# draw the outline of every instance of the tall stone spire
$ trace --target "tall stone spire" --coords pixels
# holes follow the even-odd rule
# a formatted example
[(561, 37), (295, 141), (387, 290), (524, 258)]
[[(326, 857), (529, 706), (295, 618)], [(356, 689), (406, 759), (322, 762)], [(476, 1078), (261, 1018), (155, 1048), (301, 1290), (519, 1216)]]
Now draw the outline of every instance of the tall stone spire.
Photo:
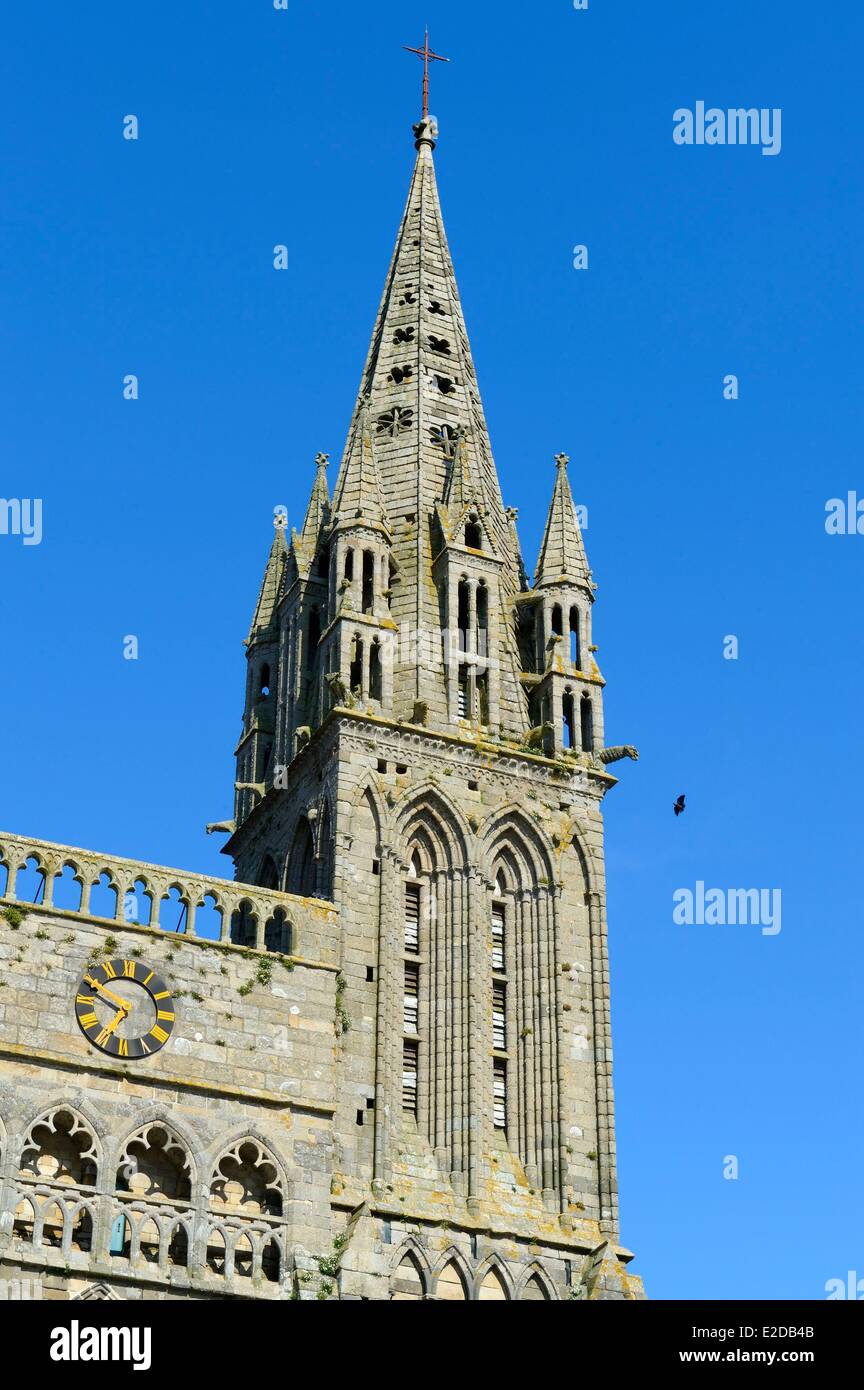
[(316, 474), (301, 532), (292, 531), (292, 549), (301, 572), (307, 571), (312, 562), (324, 528), (329, 518), (330, 510), (330, 500), (326, 477), (329, 455), (319, 452), (316, 456)]
[(587, 560), (567, 474), (568, 457), (564, 454), (556, 456), (557, 474), (535, 575), (535, 586), (539, 588), (547, 585), (576, 584), (591, 589), (591, 574)]
[[(348, 476), (355, 467), (359, 419), (365, 415), (392, 535), (393, 558), (401, 579), (392, 597), (392, 616), (396, 625), (425, 633), (440, 630), (439, 599), (432, 579), (436, 506), (447, 494), (455, 456), (461, 444), (460, 472), (464, 469), (484, 501), (484, 519), (504, 568), (501, 580), (505, 592), (516, 594), (520, 586), (518, 558), (512, 553), (513, 533), (505, 514), (474, 365), (440, 207), (433, 157), (438, 131), (434, 118), (426, 117), (413, 128), (417, 153), (411, 182), (358, 393), (336, 490), (338, 496), (348, 495)], [(413, 698), (436, 699), (432, 684), (441, 678), (421, 663), (405, 663), (395, 674), (395, 690), (411, 708)]]
[(275, 532), (247, 639), (249, 645), (269, 635), (274, 627), (275, 610), (281, 595), (282, 584), (288, 553), (284, 532), (284, 517), (277, 515), (274, 522)]

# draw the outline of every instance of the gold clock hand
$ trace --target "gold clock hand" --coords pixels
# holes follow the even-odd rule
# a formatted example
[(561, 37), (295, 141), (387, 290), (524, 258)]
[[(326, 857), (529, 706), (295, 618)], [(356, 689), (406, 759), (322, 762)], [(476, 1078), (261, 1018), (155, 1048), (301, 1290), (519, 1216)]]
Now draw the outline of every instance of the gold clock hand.
[(121, 1007), (117, 1012), (113, 1020), (102, 1029), (96, 1040), (97, 1045), (104, 1046), (107, 1041), (122, 1020), (128, 1016), (128, 1010)]
[(109, 1036), (112, 1033), (123, 1019), (128, 1016), (128, 1009), (124, 1008), (120, 1008), (112, 1021), (107, 1027), (106, 1031)]
[(113, 993), (103, 984), (88, 976), (86, 978), (88, 983), (100, 993), (127, 1011), (131, 1011), (131, 1006), (129, 1003)]

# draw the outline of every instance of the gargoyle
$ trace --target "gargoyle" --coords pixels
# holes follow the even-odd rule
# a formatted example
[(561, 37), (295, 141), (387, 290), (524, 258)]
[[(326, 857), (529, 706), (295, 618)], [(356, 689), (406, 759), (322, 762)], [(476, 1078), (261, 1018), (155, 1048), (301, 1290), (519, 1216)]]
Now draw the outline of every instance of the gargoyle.
[(630, 744), (618, 744), (613, 748), (601, 748), (599, 753), (595, 753), (595, 764), (604, 767), (608, 763), (620, 763), (622, 758), (632, 758), (635, 763), (639, 763), (639, 749)]
[(330, 688), (334, 706), (353, 707), (353, 699), (349, 687), (339, 672), (325, 673), (325, 679)]
[(529, 729), (523, 740), (523, 747), (531, 750), (542, 749), (548, 736), (552, 734), (554, 726), (551, 722), (547, 721), (540, 725)]
[(207, 824), (205, 828), (208, 835), (215, 833), (222, 833), (233, 834), (236, 829), (236, 823), (233, 819), (220, 822)]
[(639, 759), (639, 754), (637, 749), (631, 745), (623, 745), (601, 749), (596, 756), (600, 763), (604, 765), (628, 758), (635, 761)]

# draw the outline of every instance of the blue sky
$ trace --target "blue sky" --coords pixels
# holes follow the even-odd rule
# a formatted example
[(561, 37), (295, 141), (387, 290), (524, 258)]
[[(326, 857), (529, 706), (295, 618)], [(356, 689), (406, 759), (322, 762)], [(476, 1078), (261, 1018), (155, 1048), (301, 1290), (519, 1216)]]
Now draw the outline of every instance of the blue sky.
[[(0, 228), (2, 496), (43, 498), (42, 545), (0, 535), (3, 748), (0, 821), (7, 830), (224, 875), (231, 867), (202, 826), (228, 814), (244, 683), (243, 642), (279, 503), (299, 522), (319, 448), (338, 458), (410, 174), (421, 65), (399, 49), (419, 42), (428, 16), (434, 46), (454, 60), (433, 73), (439, 187), (504, 492), (533, 568), (559, 449), (569, 451), (574, 494), (590, 510), (586, 544), (599, 586), (594, 626), (607, 686), (607, 741), (639, 745), (606, 804), (622, 1231), (653, 1298), (822, 1298), (826, 1280), (864, 1272), (861, 965), (861, 619), (864, 536), (826, 536), (825, 502), (864, 486), (861, 450), (860, 6), (735, 0), (719, 5), (547, 1), (541, 6), (376, 1), (375, 6), (154, 1), (148, 5), (20, 6), (6, 16), (0, 106), (6, 192)], [(696, 104), (782, 108), (782, 150), (675, 145), (672, 112)], [(717, 887), (781, 889), (782, 930), (673, 924), (672, 893), (698, 881)], [(272, 270), (273, 244), (289, 246), (289, 270)], [(140, 376), (140, 400), (122, 400), (126, 373)], [(140, 660), (122, 660), (124, 635), (138, 635)], [(589, 270), (572, 269), (574, 244), (588, 244)], [(121, 138), (127, 113), (140, 118), (138, 142)], [(739, 376), (739, 400), (723, 400), (725, 374)], [(725, 635), (738, 635), (739, 660), (723, 660)], [(728, 1154), (739, 1157), (738, 1181), (722, 1178)], [(671, 803), (683, 790), (689, 809), (676, 821)]]

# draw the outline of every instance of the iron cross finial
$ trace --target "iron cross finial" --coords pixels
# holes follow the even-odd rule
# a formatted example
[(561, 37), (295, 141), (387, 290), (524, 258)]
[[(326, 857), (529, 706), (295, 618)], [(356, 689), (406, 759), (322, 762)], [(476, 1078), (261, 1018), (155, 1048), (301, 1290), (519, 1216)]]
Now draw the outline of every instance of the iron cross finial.
[(424, 62), (423, 103), (422, 117), (424, 121), (428, 119), (429, 113), (429, 66), (430, 60), (434, 61), (449, 62), (450, 59), (434, 53), (429, 46), (428, 28), (425, 32), (424, 46), (422, 49), (403, 45), (404, 50), (423, 58)]

